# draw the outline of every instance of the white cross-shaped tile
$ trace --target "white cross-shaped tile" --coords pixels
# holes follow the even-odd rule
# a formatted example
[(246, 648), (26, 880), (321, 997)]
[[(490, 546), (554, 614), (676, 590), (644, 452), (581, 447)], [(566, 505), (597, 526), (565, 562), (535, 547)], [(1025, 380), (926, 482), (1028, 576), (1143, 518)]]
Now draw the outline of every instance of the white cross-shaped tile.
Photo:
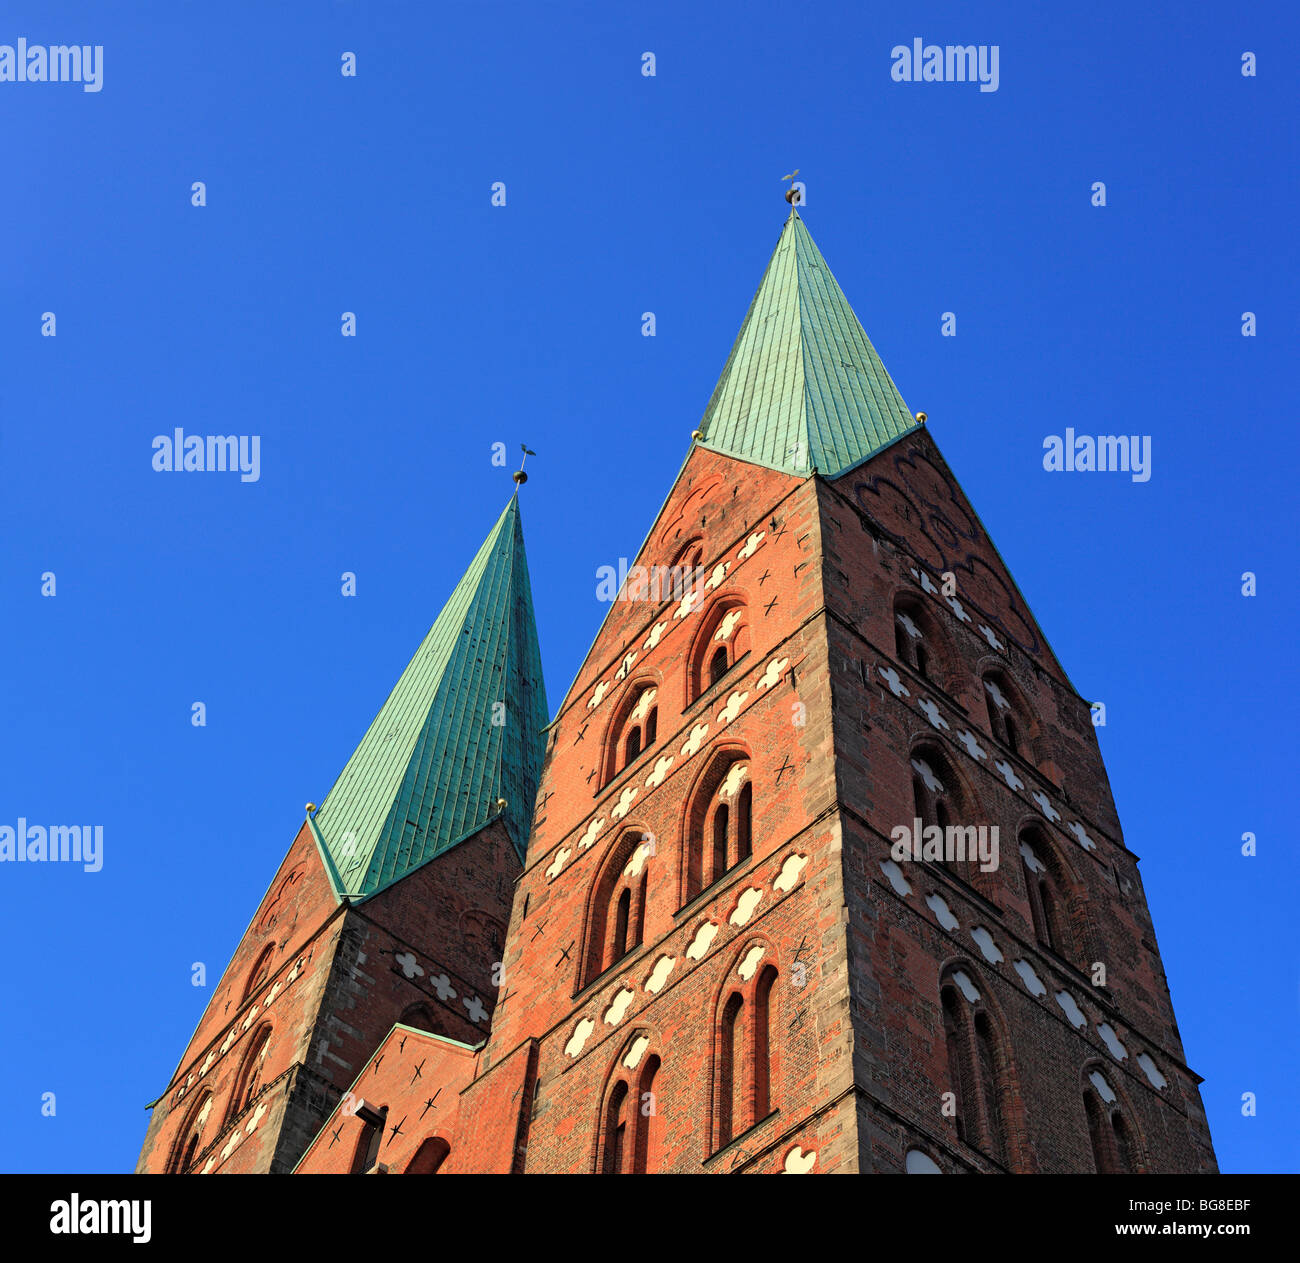
[(693, 728), (681, 752), (684, 757), (692, 757), (701, 747), (709, 731), (709, 724), (697, 724)]
[(635, 721), (639, 721), (645, 717), (657, 696), (657, 687), (645, 688), (631, 714), (630, 718)]
[(911, 574), (918, 579), (919, 584), (925, 592), (929, 594), (933, 594), (937, 593), (939, 589), (934, 585), (927, 572), (912, 569)]
[(469, 1019), (476, 1024), (482, 1022), (487, 1016), (487, 1011), (478, 996), (476, 995), (461, 1000), (467, 1010)]
[(966, 612), (960, 601), (955, 597), (951, 596), (944, 599), (961, 622), (970, 622), (971, 618)]
[(740, 550), (738, 554), (738, 560), (743, 561), (752, 556), (765, 536), (765, 532), (761, 530), (750, 534), (745, 543)]
[(585, 849), (591, 846), (594, 842), (605, 822), (605, 818), (601, 817), (591, 820), (578, 843), (579, 849)]
[(932, 792), (944, 793), (944, 787), (926, 760), (913, 758), (910, 763), (912, 767), (922, 779), (926, 788)]
[(719, 790), (719, 797), (725, 799), (731, 799), (738, 793), (748, 778), (749, 769), (748, 764), (737, 762), (731, 766)]
[(1001, 651), (1004, 647), (999, 640), (993, 630), (987, 624), (981, 624), (978, 629), (993, 649)]
[(775, 686), (779, 681), (790, 660), (778, 657), (769, 661), (763, 674), (758, 681), (756, 687), (760, 690)]
[(201, 1109), (197, 1117), (197, 1126), (200, 1133), (205, 1125), (213, 1105), (214, 1097), (209, 1095)]
[(674, 756), (663, 756), (658, 759), (652, 771), (645, 782), (646, 788), (656, 788), (662, 784), (674, 762)]
[(1019, 851), (1027, 868), (1032, 872), (1037, 873), (1047, 872), (1045, 866), (1030, 846), (1022, 841), (1019, 846)]
[(897, 621), (911, 638), (918, 639), (922, 638), (922, 633), (907, 613), (900, 612), (895, 615)]
[(643, 648), (647, 650), (653, 650), (659, 643), (668, 625), (666, 621), (656, 624), (652, 629), (649, 636), (645, 642)]
[(571, 853), (570, 849), (566, 847), (562, 847), (557, 853), (551, 865), (549, 865), (545, 871), (548, 881), (554, 880), (561, 870)]
[(910, 692), (900, 679), (893, 666), (886, 668), (878, 668), (879, 673), (886, 682), (892, 693), (897, 697), (910, 697)]
[(1095, 850), (1095, 844), (1086, 832), (1080, 823), (1074, 822), (1068, 826), (1071, 832), (1075, 835), (1081, 846), (1090, 851)]
[(1039, 806), (1042, 813), (1048, 820), (1054, 822), (1059, 820), (1060, 816), (1045, 795), (1040, 791), (1034, 791), (1031, 795)]
[(689, 616), (702, 600), (703, 595), (701, 591), (693, 588), (683, 597), (674, 613), (673, 618), (679, 620)]
[(706, 921), (698, 927), (693, 939), (686, 952), (686, 957), (697, 961), (701, 959), (719, 932), (719, 927), (711, 921)]
[(651, 973), (644, 985), (647, 992), (655, 994), (661, 989), (674, 968), (676, 958), (669, 956), (661, 956), (655, 963)]
[(730, 569), (732, 563), (729, 561), (724, 561), (715, 566), (709, 578), (705, 583), (706, 590), (716, 590), (725, 579)]
[(729, 918), (729, 923), (738, 928), (744, 925), (749, 921), (762, 898), (762, 891), (754, 886), (747, 889), (740, 895), (735, 908)]
[(950, 726), (939, 710), (938, 706), (930, 699), (922, 699), (918, 704), (919, 709), (924, 713), (931, 726), (937, 729), (948, 729)]
[(1023, 788), (1023, 784), (1012, 766), (1007, 761), (997, 761), (994, 765), (996, 769), (1001, 775), (1010, 789), (1017, 790)]
[(620, 820), (626, 817), (639, 791), (635, 786), (626, 786), (622, 792), (617, 803), (611, 811), (611, 815), (614, 820)]
[(986, 690), (996, 705), (1000, 709), (1009, 709), (1009, 703), (1001, 691), (997, 683), (991, 680), (985, 680), (985, 686)]
[(587, 1039), (594, 1028), (594, 1024), (590, 1018), (583, 1018), (577, 1023), (571, 1036), (564, 1049), (565, 1054), (575, 1059), (580, 1053)]
[(959, 927), (959, 920), (952, 912), (946, 901), (937, 893), (933, 893), (926, 897), (925, 902), (935, 915), (936, 919), (944, 930), (951, 930)]
[(724, 709), (718, 713), (717, 719), (721, 724), (726, 725), (736, 718), (749, 694), (745, 692), (734, 692), (729, 697)]
[(636, 661), (638, 656), (636, 652), (632, 651), (625, 655), (620, 666), (614, 677), (616, 681), (620, 681), (625, 678)]
[(610, 686), (606, 682), (602, 681), (596, 685), (592, 698), (587, 703), (588, 710), (598, 707), (608, 692)]
[(445, 972), (430, 980), (430, 983), (441, 1001), (447, 1001), (456, 998), (457, 994)]
[(809, 861), (806, 855), (791, 854), (783, 863), (780, 871), (773, 884), (775, 889), (782, 893), (786, 893), (792, 889), (797, 881), (802, 871)]
[(415, 955), (409, 951), (395, 955), (394, 961), (402, 970), (405, 977), (409, 979), (422, 976), (425, 971), (417, 962)]
[(730, 638), (742, 617), (742, 611), (738, 608), (734, 608), (725, 614), (713, 637), (713, 641), (724, 642)]
[(622, 1021), (634, 997), (634, 992), (628, 988), (623, 988), (617, 992), (605, 1013), (603, 1019), (606, 1024), (615, 1025)]
[(963, 730), (956, 734), (958, 740), (966, 749), (970, 756), (978, 760), (986, 759), (986, 753), (980, 745), (972, 733), (967, 730)]

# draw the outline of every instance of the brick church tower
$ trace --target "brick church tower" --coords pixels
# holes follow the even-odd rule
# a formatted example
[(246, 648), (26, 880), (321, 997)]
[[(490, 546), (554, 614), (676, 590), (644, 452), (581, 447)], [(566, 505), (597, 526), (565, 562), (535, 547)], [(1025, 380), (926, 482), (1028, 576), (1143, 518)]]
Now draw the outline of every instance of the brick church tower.
[[(265, 1117), (266, 1147), (236, 1170), (296, 1167), (297, 1172), (1211, 1172), (1216, 1164), (1194, 1074), (1186, 1065), (1134, 855), (1124, 844), (1091, 720), (922, 420), (911, 415), (796, 211), (791, 212), (681, 470), (546, 737), (544, 760), (522, 869), (510, 847), (515, 821), (474, 817), (482, 832), (421, 869), (422, 845), (395, 834), (404, 813), (369, 809), (370, 785), (433, 775), (407, 744), (385, 761), (386, 708), (287, 862), (321, 870), (300, 892), (271, 888), (297, 920), (272, 968), (315, 959), (316, 979), (283, 997), (308, 1013), (267, 1075), (290, 1075)], [(250, 931), (151, 1128), (141, 1168), (163, 1169), (189, 1141), (199, 1089), (240, 1107), (241, 1082), (195, 1077), (227, 1038), (261, 941)], [(489, 956), (446, 941), (441, 900), (491, 911), (484, 870), (515, 880), (491, 1021), (443, 1007), (421, 1022), (404, 1012), (405, 984), (487, 999), (487, 979), (464, 975)], [(461, 705), (478, 715), (489, 696), (537, 687), (541, 670), (530, 664), (525, 680), (479, 689)], [(534, 703), (508, 703), (507, 738), (527, 752)], [(225, 1150), (217, 1133), (199, 1132), (195, 1160)], [(435, 757), (467, 759), (450, 724)], [(343, 961), (346, 918), (367, 918)], [(356, 892), (357, 904), (333, 910), (339, 889)]]
[(499, 960), (541, 770), (546, 703), (517, 499), (512, 498), (319, 809), (309, 813), (240, 943), (164, 1095), (156, 1103), (137, 1168), (141, 1172), (288, 1172), (379, 1042), (399, 1021), (436, 1037), (475, 1041), (488, 1029), (495, 996), (494, 962)]

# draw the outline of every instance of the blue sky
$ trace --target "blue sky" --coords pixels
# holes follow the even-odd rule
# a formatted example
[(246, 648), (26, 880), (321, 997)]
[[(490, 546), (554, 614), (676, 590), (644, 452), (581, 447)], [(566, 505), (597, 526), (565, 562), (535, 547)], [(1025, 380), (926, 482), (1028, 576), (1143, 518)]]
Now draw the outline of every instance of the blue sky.
[[(0, 981), (0, 1073), (13, 1095), (0, 1142), (0, 1170), (130, 1170), (148, 1119), (209, 994), (189, 985), (194, 960), (216, 981), (312, 799), (319, 802), (510, 494), (490, 444), (533, 447), (523, 517), (551, 702), (558, 705), (599, 625), (594, 570), (635, 552), (676, 473), (785, 217), (781, 174), (800, 167), (808, 225), (910, 407), (928, 412), (932, 429), (1080, 692), (1108, 704), (1101, 742), (1129, 846), (1138, 854), (1180, 1025), (1224, 1171), (1296, 1171), (1296, 842), (1282, 811), (1294, 782), (1296, 458), (1295, 19), (1283, 6), (959, 4), (469, 5), (20, 3), (0, 19), (0, 42), (103, 44), (104, 87), (0, 82), (8, 194), (0, 203), (0, 471), (0, 819), (104, 824), (104, 870), (3, 865), (9, 945)], [(261, 435), (261, 478), (154, 472), (150, 442), (174, 430)], [(999, 46), (1000, 87), (892, 82), (889, 50), (914, 39)], [(1153, 477), (1043, 472), (1042, 441), (1064, 431), (1152, 435)], [(356, 312), (358, 337), (340, 337), (342, 312)], [(357, 597), (339, 596), (343, 571), (357, 573)], [(339, 75), (342, 52), (357, 53), (357, 77)], [(1241, 76), (1242, 52), (1258, 54), (1258, 76)], [(1258, 857), (1240, 857), (1245, 831), (1258, 835)]]

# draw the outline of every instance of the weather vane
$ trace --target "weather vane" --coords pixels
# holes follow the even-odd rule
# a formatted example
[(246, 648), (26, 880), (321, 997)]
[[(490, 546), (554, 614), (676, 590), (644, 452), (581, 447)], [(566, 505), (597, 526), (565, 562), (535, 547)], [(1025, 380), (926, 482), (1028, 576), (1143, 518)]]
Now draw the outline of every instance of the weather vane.
[[(802, 194), (800, 189), (796, 185), (792, 183), (790, 188), (785, 195), (785, 200), (793, 206), (802, 200)], [(795, 168), (793, 172), (787, 174), (782, 177), (782, 181), (794, 181), (799, 173), (799, 169)]]
[(527, 447), (525, 443), (520, 445), (523, 453), (519, 470), (512, 475), (514, 481), (520, 486), (527, 481), (528, 476), (524, 471), (523, 467), (529, 455), (536, 455), (536, 453)]

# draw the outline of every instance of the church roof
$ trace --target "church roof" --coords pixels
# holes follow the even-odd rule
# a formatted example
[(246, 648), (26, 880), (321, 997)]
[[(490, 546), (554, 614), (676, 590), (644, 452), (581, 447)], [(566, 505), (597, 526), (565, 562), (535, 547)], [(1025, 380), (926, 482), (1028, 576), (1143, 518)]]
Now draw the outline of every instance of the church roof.
[(797, 475), (816, 471), (829, 479), (856, 465), (917, 425), (798, 213), (792, 209), (700, 425), (703, 446)]
[(372, 895), (502, 816), (517, 854), (524, 859), (542, 764), (548, 716), (517, 495), (511, 499), (315, 815), (313, 823), (340, 893), (356, 899)]

